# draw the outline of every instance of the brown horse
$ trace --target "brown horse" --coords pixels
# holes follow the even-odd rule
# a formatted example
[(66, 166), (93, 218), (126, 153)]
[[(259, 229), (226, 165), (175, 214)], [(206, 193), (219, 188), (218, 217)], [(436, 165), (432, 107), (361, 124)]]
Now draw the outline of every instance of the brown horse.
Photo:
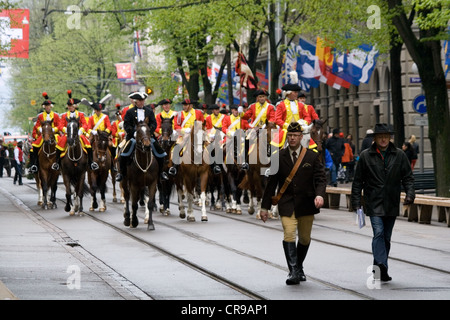
[[(137, 227), (139, 222), (137, 217), (138, 203), (141, 197), (142, 191), (148, 192), (147, 211), (146, 209), (148, 224), (148, 230), (155, 230), (152, 217), (153, 201), (156, 192), (156, 188), (159, 172), (158, 162), (152, 153), (151, 146), (151, 134), (147, 122), (142, 121), (138, 123), (136, 130), (136, 142), (134, 151), (130, 158), (131, 160), (127, 167), (127, 173), (121, 182), (124, 192), (125, 203), (124, 218), (124, 226)], [(131, 197), (131, 205), (132, 209), (131, 220), (130, 217), (129, 202)]]
[[(88, 169), (88, 179), (90, 187), (91, 199), (91, 205), (89, 210), (93, 211), (98, 208), (100, 212), (104, 212), (106, 209), (106, 199), (105, 195), (107, 190), (107, 181), (111, 167), (111, 154), (109, 148), (110, 139), (109, 138), (110, 134), (104, 131), (98, 131), (97, 135), (94, 135), (92, 139), (93, 159), (100, 167), (96, 170)], [(98, 204), (96, 195), (98, 190), (100, 194), (100, 207)]]
[[(40, 184), (42, 189), (43, 201), (42, 208), (47, 210), (57, 208), (56, 201), (56, 195), (58, 178), (60, 174), (60, 170), (54, 170), (50, 167), (56, 162), (56, 146), (57, 142), (53, 130), (52, 124), (53, 120), (49, 121), (45, 121), (42, 124), (42, 131), (43, 143), (39, 151), (39, 172), (38, 170)], [(48, 192), (50, 189), (50, 196), (48, 200)]]
[[(86, 174), (88, 161), (86, 152), (84, 151), (80, 141), (80, 138), (78, 134), (79, 126), (78, 120), (69, 120), (67, 127), (67, 150), (65, 155), (61, 161), (61, 169), (66, 191), (66, 202), (65, 211), (72, 215), (78, 212), (80, 215), (84, 214), (83, 209), (83, 196), (89, 193), (89, 188), (85, 182), (85, 178)], [(75, 194), (74, 205), (72, 201), (72, 185), (74, 188)]]
[[(252, 214), (256, 211), (257, 213), (256, 217), (259, 218), (261, 202), (265, 186), (266, 179), (271, 171), (277, 170), (278, 160), (278, 155), (277, 150), (273, 151), (271, 144), (272, 130), (276, 130), (276, 126), (273, 122), (268, 122), (265, 129), (251, 129), (247, 131), (248, 148), (249, 168), (244, 178), (238, 187), (240, 188), (249, 190), (251, 195), (248, 212)], [(255, 208), (255, 200), (256, 198), (256, 210)]]
[(188, 211), (187, 221), (194, 222), (195, 218), (193, 211), (193, 199), (198, 179), (200, 182), (200, 187), (201, 217), (201, 221), (208, 221), (206, 210), (206, 193), (210, 168), (209, 164), (205, 162), (203, 155), (204, 147), (202, 122), (196, 121), (190, 135), (185, 135), (182, 143), (175, 146), (173, 154), (174, 154), (173, 162), (180, 163), (180, 170), (176, 177), (176, 182), (177, 186), (180, 218), (185, 218), (185, 207), (183, 203), (184, 187), (186, 194), (188, 205), (187, 213)]

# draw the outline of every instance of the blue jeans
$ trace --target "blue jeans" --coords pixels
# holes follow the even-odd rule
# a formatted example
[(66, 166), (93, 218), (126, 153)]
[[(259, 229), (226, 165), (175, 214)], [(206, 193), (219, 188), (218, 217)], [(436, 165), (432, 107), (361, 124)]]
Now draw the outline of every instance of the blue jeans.
[(333, 185), (337, 183), (337, 168), (335, 164), (336, 163), (333, 163), (330, 169), (330, 185)]
[(372, 249), (374, 260), (373, 264), (378, 265), (383, 264), (387, 269), (388, 265), (388, 257), (391, 245), (391, 238), (394, 225), (396, 220), (396, 216), (390, 217), (370, 216), (371, 223), (373, 232)]

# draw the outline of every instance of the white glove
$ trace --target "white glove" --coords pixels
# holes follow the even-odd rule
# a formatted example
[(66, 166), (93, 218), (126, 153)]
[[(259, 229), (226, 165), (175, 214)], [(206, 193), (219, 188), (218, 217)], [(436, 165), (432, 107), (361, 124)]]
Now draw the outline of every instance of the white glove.
[(97, 135), (97, 130), (93, 130), (92, 129), (91, 134), (96, 135)]
[(52, 128), (53, 132), (55, 133), (59, 130), (57, 128)]
[(123, 121), (119, 122), (119, 128), (122, 129), (123, 129)]
[(38, 130), (41, 134), (42, 132), (42, 127), (39, 127)]
[(241, 112), (242, 114), (244, 110), (242, 106), (239, 106), (238, 109), (237, 108), (239, 115)]
[(189, 134), (191, 132), (191, 128), (185, 128), (184, 131), (185, 134)]
[(78, 130), (78, 134), (80, 137), (83, 133), (83, 130), (81, 129)]

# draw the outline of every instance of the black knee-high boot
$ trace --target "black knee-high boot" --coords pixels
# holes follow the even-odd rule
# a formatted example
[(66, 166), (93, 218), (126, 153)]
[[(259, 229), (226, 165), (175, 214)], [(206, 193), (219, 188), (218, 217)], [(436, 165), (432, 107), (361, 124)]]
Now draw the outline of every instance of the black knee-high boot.
[(30, 172), (33, 173), (33, 174), (38, 172), (38, 155), (40, 148), (33, 147), (33, 151), (31, 152), (30, 153)]
[(299, 284), (300, 280), (298, 263), (297, 258), (297, 252), (296, 243), (294, 242), (289, 242), (283, 241), (283, 246), (287, 263), (289, 268), (290, 272), (286, 281), (287, 286), (288, 285)]
[(60, 169), (61, 167), (61, 150), (57, 149), (56, 150), (56, 156), (55, 163), (53, 163), (51, 168), (56, 171)]
[(92, 148), (87, 148), (88, 158), (88, 166), (94, 171), (98, 169), (99, 167), (97, 163), (93, 161), (93, 153)]
[(127, 173), (127, 167), (128, 157), (125, 157), (121, 155), (119, 157), (119, 163), (120, 171), (117, 175), (116, 177), (116, 181), (119, 182), (123, 180)]
[(309, 248), (309, 244), (305, 246), (298, 242), (297, 245), (297, 258), (299, 270), (299, 275), (300, 281), (306, 281), (306, 277), (303, 270), (303, 263), (307, 254)]

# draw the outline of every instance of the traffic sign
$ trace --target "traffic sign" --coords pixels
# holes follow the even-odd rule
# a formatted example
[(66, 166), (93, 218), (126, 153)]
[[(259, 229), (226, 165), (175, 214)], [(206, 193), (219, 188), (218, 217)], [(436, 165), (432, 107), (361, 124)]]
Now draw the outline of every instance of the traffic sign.
[(422, 114), (427, 113), (427, 109), (424, 95), (418, 95), (414, 98), (412, 106), (414, 110), (419, 113)]
[(424, 116), (420, 116), (420, 117), (414, 119), (414, 122), (416, 126), (428, 126), (428, 117)]

